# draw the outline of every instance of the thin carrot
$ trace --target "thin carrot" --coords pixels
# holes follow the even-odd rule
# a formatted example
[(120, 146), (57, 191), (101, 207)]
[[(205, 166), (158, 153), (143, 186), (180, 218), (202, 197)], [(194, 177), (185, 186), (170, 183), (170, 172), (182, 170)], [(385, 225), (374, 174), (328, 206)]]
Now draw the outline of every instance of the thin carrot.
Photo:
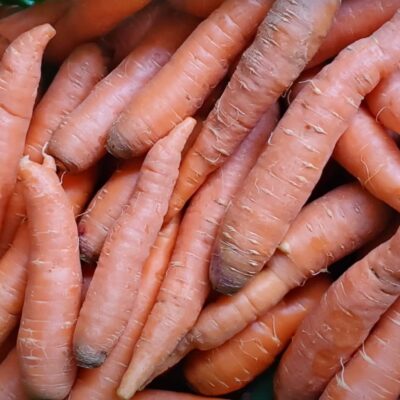
[(339, 7), (341, 0), (304, 0), (300, 1), (284, 0), (277, 0), (259, 27), (255, 40), (243, 54), (224, 92), (204, 123), (203, 129), (195, 143), (183, 160), (181, 171), (172, 200), (168, 216), (171, 217), (183, 207), (188, 199), (196, 192), (210, 174), (225, 162), (226, 158), (232, 153), (257, 122), (261, 115), (277, 100), (299, 75), (318, 48), (332, 23), (336, 11)]
[(113, 2), (106, 0), (70, 0), (67, 12), (56, 22), (55, 27), (57, 34), (51, 43), (46, 53), (46, 57), (53, 62), (62, 62), (76, 46), (85, 42), (89, 41), (109, 32), (124, 19), (148, 4), (151, 0), (128, 0)]
[(362, 399), (367, 398), (383, 400), (398, 400), (400, 392), (400, 299), (396, 302), (381, 319), (375, 328), (360, 349), (344, 367), (331, 381), (320, 398), (322, 400), (329, 400)]
[(200, 17), (204, 18), (209, 16), (212, 12), (222, 4), (224, 0), (168, 0), (171, 5), (175, 8), (186, 13)]
[(169, 199), (178, 174), (183, 147), (195, 124), (195, 120), (188, 118), (179, 125), (163, 140), (157, 143), (149, 152), (145, 158), (135, 190), (126, 208), (111, 230), (104, 244), (95, 273), (79, 315), (74, 337), (74, 352), (79, 365), (86, 368), (91, 368), (100, 366), (114, 347), (126, 326), (136, 297), (143, 265), (158, 234), (168, 207)]
[(98, 84), (92, 92), (70, 115), (66, 123), (56, 130), (49, 144), (49, 153), (56, 157), (65, 169), (76, 171), (85, 169), (97, 162), (106, 153), (105, 146), (107, 132), (111, 125), (131, 99), (137, 97), (142, 89), (170, 58), (174, 52), (196, 26), (198, 21), (194, 18), (184, 17), (179, 12), (171, 12), (161, 15), (155, 24), (155, 28), (151, 30), (138, 47), (133, 50), (127, 58), (104, 79)]
[(201, 394), (214, 396), (226, 394), (242, 388), (270, 366), (278, 355), (287, 345), (301, 322), (318, 304), (323, 294), (329, 286), (330, 282), (326, 277), (319, 277), (311, 280), (302, 287), (294, 290), (276, 306), (223, 345), (212, 350), (192, 353), (187, 360), (184, 371), (185, 376), (191, 387)]
[(107, 145), (108, 151), (120, 158), (131, 158), (145, 153), (157, 140), (166, 135), (168, 131), (187, 116), (193, 115), (201, 106), (207, 96), (227, 72), (230, 63), (244, 48), (271, 5), (273, 0), (227, 0), (204, 21), (200, 24), (157, 75), (127, 107), (110, 130)]
[(275, 391), (277, 400), (292, 400), (315, 399), (321, 394), (328, 383), (341, 369), (367, 337), (370, 331), (385, 311), (393, 304), (400, 294), (400, 229), (392, 238), (375, 249), (345, 272), (328, 290), (317, 309), (303, 321), (281, 361), (275, 379)]
[[(387, 39), (400, 32), (400, 12), (368, 38), (358, 41), (345, 50), (330, 64), (323, 69), (312, 82), (303, 89), (291, 105), (273, 133), (269, 142), (225, 216), (216, 245), (210, 269), (210, 277), (214, 288), (223, 293), (231, 293), (237, 291), (253, 276), (262, 269), (284, 237), (290, 225), (298, 214), (317, 183), (327, 162), (331, 156), (337, 142), (355, 115), (364, 96), (373, 90), (380, 80), (395, 70), (400, 60), (400, 43)], [(344, 101), (337, 101), (338, 92)]]
[(28, 396), (26, 395), (22, 384), (21, 377), (19, 370), (18, 360), (17, 353), (15, 347), (8, 355), (4, 361), (0, 365), (0, 395), (2, 400), (28, 400)]
[(119, 400), (116, 391), (123, 375), (127, 368), (133, 353), (134, 347), (139, 338), (145, 322), (157, 297), (161, 285), (177, 238), (180, 220), (179, 215), (161, 230), (147, 260), (143, 268), (143, 272), (137, 297), (134, 304), (132, 313), (126, 328), (118, 343), (104, 363), (99, 368), (80, 370), (77, 381), (72, 390), (69, 400), (93, 399), (100, 400)]
[(262, 118), (257, 126), (229, 162), (206, 183), (196, 196), (184, 216), (177, 241), (166, 276), (161, 287), (157, 300), (150, 314), (134, 353), (128, 369), (123, 378), (118, 394), (123, 398), (129, 399), (138, 389), (142, 388), (173, 351), (179, 342), (193, 326), (200, 312), (209, 292), (208, 275), (208, 266), (212, 250), (212, 246), (221, 220), (230, 201), (256, 160), (263, 143), (265, 143), (277, 120), (277, 107), (275, 107)]
[(131, 400), (216, 400), (218, 399), (207, 397), (203, 397), (190, 394), (173, 392), (164, 391), (156, 390), (148, 390), (141, 392), (134, 396)]

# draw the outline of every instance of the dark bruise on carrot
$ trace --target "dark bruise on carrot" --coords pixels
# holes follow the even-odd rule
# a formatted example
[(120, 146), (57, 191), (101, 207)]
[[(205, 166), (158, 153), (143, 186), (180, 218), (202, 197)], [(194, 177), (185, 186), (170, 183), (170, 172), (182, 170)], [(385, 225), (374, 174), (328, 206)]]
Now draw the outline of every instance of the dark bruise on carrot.
[(65, 123), (56, 130), (49, 144), (49, 153), (56, 157), (63, 168), (72, 171), (84, 170), (99, 160), (106, 153), (105, 146), (107, 133), (113, 122), (132, 98), (137, 97), (152, 78), (170, 58), (173, 53), (192, 31), (198, 23), (196, 18), (184, 17), (180, 13), (172, 11), (161, 15), (156, 22), (155, 28), (150, 31), (136, 48), (104, 79), (97, 85), (89, 96), (71, 113)]
[(224, 0), (168, 0), (169, 3), (175, 8), (186, 13), (199, 17), (204, 18), (208, 17), (212, 12), (222, 4)]
[(74, 336), (74, 346), (75, 356), (79, 365), (85, 368), (92, 368), (100, 366), (117, 343), (127, 324), (139, 286), (142, 268), (161, 227), (167, 210), (170, 197), (178, 175), (183, 147), (195, 124), (195, 119), (187, 118), (151, 149), (144, 160), (136, 187), (127, 207), (114, 225), (104, 244), (95, 273), (86, 298), (81, 309)]
[(327, 32), (340, 5), (340, 0), (303, 0), (299, 1), (277, 0), (259, 27), (255, 40), (243, 54), (224, 92), (204, 123), (202, 132), (183, 160), (181, 171), (171, 202), (169, 217), (183, 208), (186, 202), (204, 182), (207, 176), (223, 164), (257, 122), (262, 114), (278, 99), (299, 75), (316, 51)]
[(171, 59), (135, 99), (130, 103), (111, 128), (108, 138), (107, 147), (108, 151), (119, 158), (130, 158), (143, 154), (159, 139), (184, 118), (195, 114), (211, 91), (225, 75), (231, 62), (245, 47), (257, 28), (271, 4), (272, 0), (227, 0), (204, 21), (200, 24), (176, 52)]
[[(326, 164), (331, 156), (336, 144), (357, 112), (362, 100), (381, 80), (396, 69), (400, 60), (400, 42), (387, 39), (400, 32), (400, 12), (372, 35), (353, 44), (343, 51), (332, 63), (327, 66), (301, 91), (280, 121), (269, 142), (225, 216), (216, 245), (210, 269), (210, 277), (214, 288), (223, 293), (233, 293), (239, 289), (264, 266), (282, 240), (289, 227), (307, 200), (319, 179)], [(342, 101), (337, 101), (338, 95)], [(288, 159), (287, 154), (293, 154)]]
[(0, 395), (2, 400), (28, 400), (28, 396), (26, 394), (22, 383), (21, 376), (19, 371), (18, 358), (16, 349), (14, 347), (9, 353), (5, 359), (1, 362), (0, 367)]

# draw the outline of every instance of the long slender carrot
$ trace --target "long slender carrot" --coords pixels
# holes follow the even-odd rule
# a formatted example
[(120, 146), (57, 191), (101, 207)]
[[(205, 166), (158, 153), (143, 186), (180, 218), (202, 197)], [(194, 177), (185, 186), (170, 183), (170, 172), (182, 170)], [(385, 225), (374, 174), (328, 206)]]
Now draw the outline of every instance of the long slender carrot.
[(292, 400), (314, 399), (318, 397), (335, 374), (339, 372), (344, 365), (367, 337), (370, 331), (385, 311), (393, 304), (400, 294), (400, 229), (392, 238), (375, 249), (345, 272), (328, 290), (317, 309), (303, 321), (281, 361), (275, 379), (275, 391), (277, 400)]
[(207, 17), (217, 8), (222, 4), (224, 0), (168, 0), (171, 5), (177, 9), (186, 13), (200, 17)]
[(145, 158), (135, 190), (126, 208), (111, 230), (104, 244), (94, 276), (84, 303), (81, 309), (74, 336), (74, 350), (79, 366), (91, 368), (100, 366), (117, 343), (127, 324), (137, 292), (143, 265), (162, 225), (168, 206), (169, 199), (178, 174), (183, 147), (195, 124), (195, 120), (188, 118), (177, 126), (166, 138), (155, 145)]
[(138, 47), (136, 47), (124, 61), (96, 86), (92, 93), (71, 113), (66, 123), (56, 130), (49, 144), (49, 153), (56, 157), (63, 167), (69, 170), (74, 171), (86, 169), (97, 161), (106, 153), (105, 146), (107, 132), (111, 125), (131, 99), (137, 97), (142, 89), (170, 58), (174, 52), (196, 26), (198, 21), (194, 18), (186, 17), (176, 11), (161, 15), (155, 24), (155, 28), (151, 30)]
[(250, 382), (272, 364), (277, 356), (287, 345), (301, 322), (318, 304), (323, 294), (329, 286), (330, 282), (326, 277), (319, 277), (311, 280), (302, 287), (294, 290), (276, 306), (223, 345), (212, 350), (204, 352), (194, 352), (187, 360), (184, 371), (185, 376), (191, 387), (201, 394), (214, 396), (226, 394), (240, 389)]
[(400, 299), (396, 302), (381, 319), (366, 341), (361, 347), (357, 353), (331, 381), (320, 398), (322, 400), (333, 400), (358, 399), (369, 398), (383, 400), (398, 400), (400, 392)]
[(253, 43), (243, 54), (234, 73), (222, 95), (204, 123), (203, 129), (195, 143), (183, 160), (180, 176), (178, 180), (168, 215), (172, 216), (179, 211), (204, 182), (209, 174), (221, 166), (257, 122), (261, 115), (277, 100), (299, 75), (318, 48), (332, 23), (336, 11), (339, 7), (341, 0), (305, 0), (299, 1), (277, 0), (258, 29), (257, 35)]
[(226, 73), (230, 63), (244, 48), (271, 5), (272, 0), (227, 0), (204, 21), (200, 24), (157, 75), (129, 105), (117, 120), (110, 131), (107, 144), (108, 151), (120, 158), (129, 158), (143, 154), (159, 139), (167, 134), (169, 130), (187, 116), (193, 115), (201, 106), (204, 100)]
[(0, 365), (0, 396), (2, 400), (28, 400), (28, 397), (25, 393), (22, 383), (21, 376), (19, 370), (18, 360), (17, 353), (15, 347), (8, 355), (4, 361)]
[(123, 375), (127, 368), (133, 353), (134, 347), (139, 337), (145, 322), (157, 297), (161, 285), (173, 250), (178, 233), (180, 219), (178, 216), (161, 230), (146, 262), (143, 268), (143, 272), (137, 297), (134, 304), (132, 313), (126, 328), (118, 343), (104, 363), (98, 368), (81, 370), (76, 383), (72, 390), (69, 400), (93, 399), (100, 400), (119, 400), (116, 391)]
[(190, 394), (173, 392), (164, 391), (156, 390), (148, 390), (141, 392), (134, 396), (131, 400), (216, 400), (218, 399), (207, 397), (203, 397)]
[(128, 399), (151, 378), (156, 370), (173, 351), (179, 342), (194, 325), (209, 292), (208, 277), (208, 266), (215, 237), (221, 220), (230, 201), (256, 160), (263, 143), (265, 143), (277, 120), (277, 106), (262, 118), (257, 126), (236, 153), (223, 168), (212, 177), (198, 193), (185, 214), (171, 261), (156, 302), (148, 318), (128, 369), (125, 374), (118, 392), (121, 397)]
[[(324, 167), (331, 156), (337, 142), (355, 115), (364, 96), (374, 89), (380, 80), (395, 70), (400, 60), (400, 43), (387, 39), (400, 32), (400, 12), (368, 38), (360, 40), (343, 51), (331, 64), (327, 66), (301, 91), (277, 126), (269, 142), (225, 216), (216, 245), (210, 269), (210, 277), (214, 288), (223, 293), (235, 292), (260, 270), (272, 255), (319, 180)], [(337, 101), (337, 93), (341, 94), (342, 101)]]

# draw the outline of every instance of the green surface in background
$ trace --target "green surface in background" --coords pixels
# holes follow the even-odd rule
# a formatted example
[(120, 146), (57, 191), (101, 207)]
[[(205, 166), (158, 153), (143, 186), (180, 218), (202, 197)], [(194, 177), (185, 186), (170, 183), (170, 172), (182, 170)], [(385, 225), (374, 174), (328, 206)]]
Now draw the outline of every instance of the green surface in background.
[(23, 7), (27, 7), (39, 2), (44, 1), (42, 0), (1, 0), (0, 3), (2, 5), (17, 5)]

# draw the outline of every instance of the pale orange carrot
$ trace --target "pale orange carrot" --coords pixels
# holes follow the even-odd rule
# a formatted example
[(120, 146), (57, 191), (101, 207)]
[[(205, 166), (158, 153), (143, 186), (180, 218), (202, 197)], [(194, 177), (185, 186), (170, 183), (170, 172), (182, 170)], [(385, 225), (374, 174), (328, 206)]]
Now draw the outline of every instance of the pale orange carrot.
[(168, 0), (171, 5), (177, 9), (184, 12), (200, 17), (207, 17), (217, 8), (222, 4), (224, 0)]
[(23, 386), (19, 369), (17, 353), (15, 348), (10, 351), (10, 352), (4, 361), (0, 365), (0, 396), (2, 400), (28, 400), (28, 397), (25, 392)]

